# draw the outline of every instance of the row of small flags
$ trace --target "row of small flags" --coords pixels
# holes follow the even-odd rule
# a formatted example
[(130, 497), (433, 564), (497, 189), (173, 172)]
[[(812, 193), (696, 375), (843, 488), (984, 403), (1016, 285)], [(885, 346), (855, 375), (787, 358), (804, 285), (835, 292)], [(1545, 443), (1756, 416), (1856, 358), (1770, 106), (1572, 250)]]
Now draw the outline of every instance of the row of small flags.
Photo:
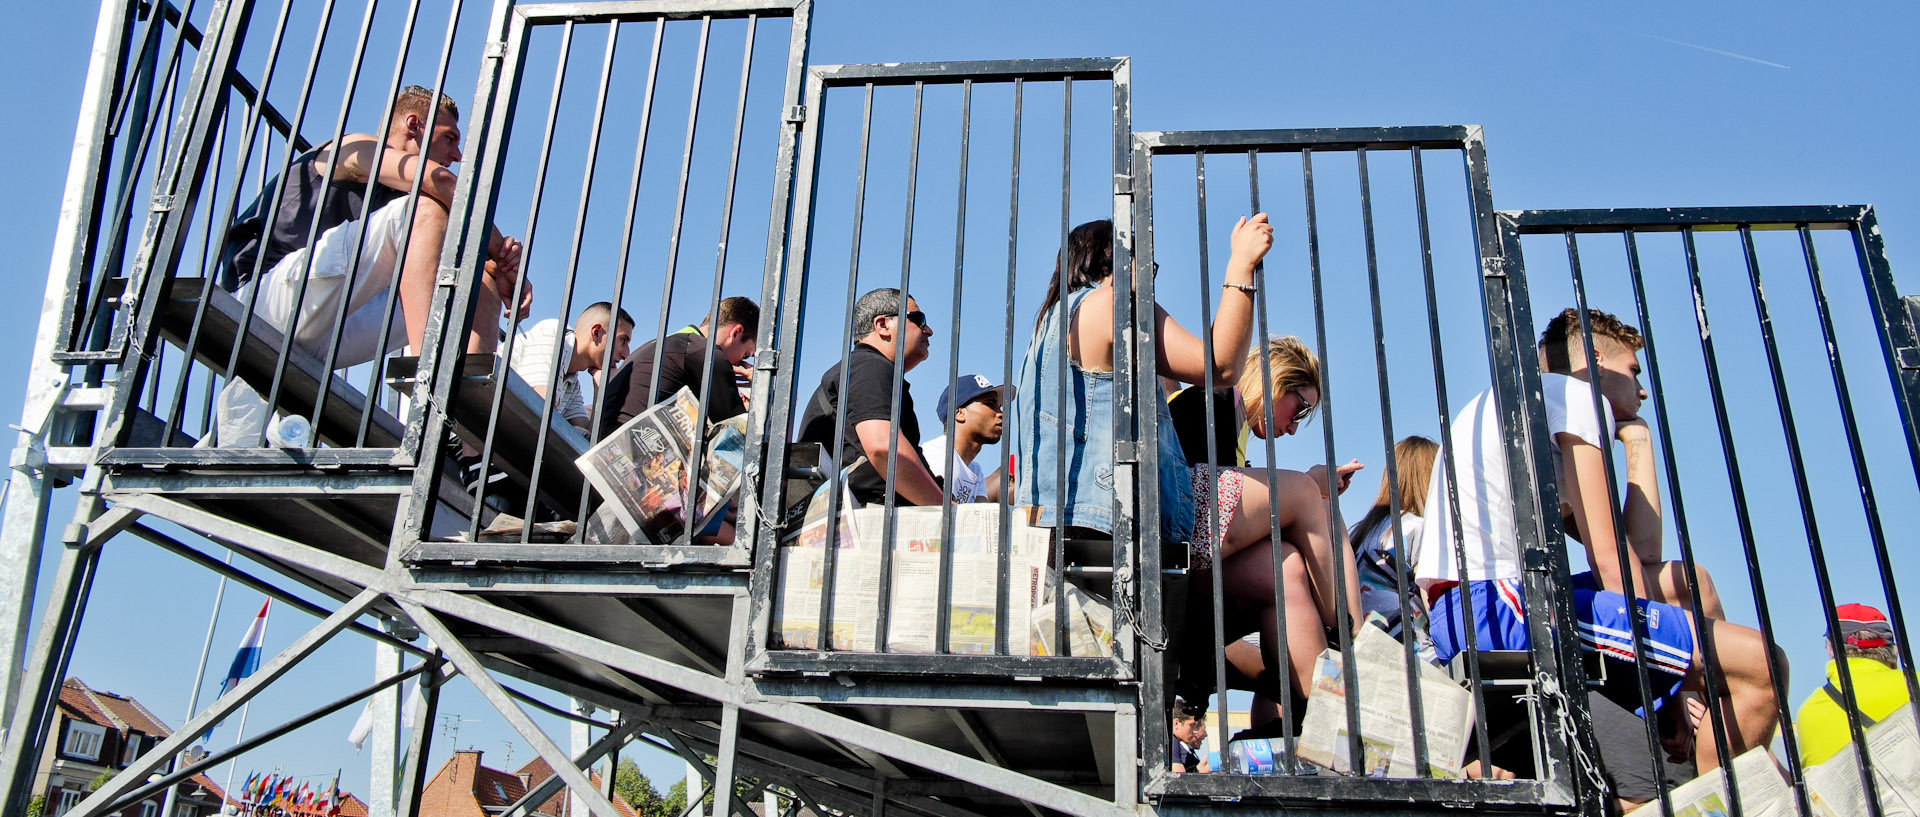
[(328, 816), (340, 814), (342, 803), (339, 787), (339, 774), (335, 776), (330, 787), (325, 789), (315, 788), (309, 783), (296, 784), (294, 779), (273, 774), (265, 775), (252, 773), (240, 790), (239, 803), (250, 813), (266, 810), (276, 810)]

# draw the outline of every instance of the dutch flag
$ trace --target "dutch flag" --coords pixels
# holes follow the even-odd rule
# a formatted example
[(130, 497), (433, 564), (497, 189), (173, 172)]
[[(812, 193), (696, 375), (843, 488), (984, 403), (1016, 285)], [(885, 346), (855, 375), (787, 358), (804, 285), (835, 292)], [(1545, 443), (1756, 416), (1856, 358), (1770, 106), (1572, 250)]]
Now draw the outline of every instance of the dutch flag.
[(263, 640), (271, 599), (267, 599), (243, 637), (221, 687), (219, 695), (224, 696), (255, 671), (259, 666)]

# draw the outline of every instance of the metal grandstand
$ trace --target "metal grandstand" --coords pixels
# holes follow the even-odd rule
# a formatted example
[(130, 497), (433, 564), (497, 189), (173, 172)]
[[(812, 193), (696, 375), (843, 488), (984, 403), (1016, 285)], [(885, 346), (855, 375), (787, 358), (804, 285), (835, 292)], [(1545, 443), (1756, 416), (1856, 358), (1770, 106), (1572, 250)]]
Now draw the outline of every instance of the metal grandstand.
[[(615, 815), (585, 770), (635, 736), (654, 735), (715, 781), (751, 779), (796, 811), (940, 817), (1304, 812), (1602, 814), (1607, 808), (1587, 719), (1587, 662), (1554, 625), (1571, 617), (1567, 556), (1534, 348), (1537, 316), (1574, 303), (1607, 307), (1642, 326), (1675, 543), (1689, 569), (1736, 529), (1719, 585), (1773, 635), (1766, 575), (1815, 579), (1819, 605), (1831, 612), (1832, 519), (1864, 534), (1843, 546), (1875, 571), (1907, 665), (1912, 664), (1882, 510), (1920, 487), (1920, 309), (1897, 294), (1871, 206), (1808, 206), (1625, 210), (1497, 210), (1479, 126), (1135, 132), (1126, 57), (818, 66), (808, 61), (812, 0), (651, 0), (493, 5), (482, 30), (460, 30), (462, 3), (331, 0), (103, 0), (0, 532), (7, 672), (2, 812), (22, 813), (104, 542), (131, 535), (324, 618), (321, 623), (68, 813), (100, 815), (417, 675), (428, 692), (404, 752), (396, 813), (417, 811), (439, 682), (464, 675), (558, 773), (508, 812), (523, 813), (564, 785), (600, 817)], [(1435, 779), (1421, 747), (1420, 778), (1172, 773), (1166, 760), (1175, 671), (1168, 650), (1196, 597), (1222, 622), (1220, 588), (1191, 585), (1185, 544), (1160, 541), (1153, 415), (1155, 302), (1204, 318), (1215, 294), (1205, 239), (1222, 234), (1218, 214), (1265, 211), (1283, 234), (1262, 274), (1256, 338), (1294, 325), (1323, 358), (1321, 437), (1305, 465), (1448, 421), (1466, 395), (1493, 390), (1506, 438), (1534, 648), (1514, 657), (1466, 657), (1484, 735), (1491, 715), (1516, 723), (1537, 762), (1518, 780)], [(931, 652), (888, 649), (895, 571), (879, 570), (875, 650), (791, 646), (773, 626), (790, 512), (842, 464), (790, 438), (814, 379), (844, 356), (854, 296), (873, 285), (910, 289), (942, 327), (989, 327), (934, 353), (922, 392), (975, 366), (1011, 383), (1029, 333), (1024, 323), (1076, 221), (1114, 220), (1116, 524), (1111, 539), (1051, 530), (1053, 593), (1073, 587), (1112, 605), (1111, 655), (1029, 655), (1000, 608), (991, 648), (972, 654), (952, 647), (944, 604)], [(491, 223), (519, 236), (541, 281), (533, 315), (565, 322), (600, 299), (634, 311), (637, 341), (660, 336), (740, 293), (762, 305), (735, 539), (621, 542), (482, 536), (503, 517), (585, 519), (599, 497), (573, 463), (601, 437), (556, 417), (555, 381), (530, 384), (506, 364), (522, 318), (506, 318), (501, 356), (464, 354)], [(341, 330), (311, 346), (258, 317), (252, 289), (224, 287), (228, 225), (304, 151), (377, 123), (403, 83), (446, 88), (451, 67), (476, 64), (459, 174), (420, 349), (381, 348), (373, 362), (341, 367)], [(189, 766), (172, 758), (329, 639), (350, 630), (403, 651), (407, 665), (385, 680)], [(210, 444), (224, 387), (246, 381), (275, 413), (311, 421), (309, 445)], [(605, 711), (607, 735), (577, 756), (540, 730), (503, 678), (554, 690)], [(476, 449), (511, 497), (464, 493), (442, 454), (450, 434)], [(1792, 782), (1808, 810), (1783, 672), (1774, 675)], [(1791, 485), (1792, 513), (1749, 506), (1748, 491), (1766, 479)], [(82, 496), (73, 520), (48, 519), (48, 495), (73, 484)], [(1838, 458), (1851, 480), (1816, 485), (1807, 460)], [(252, 575), (206, 555), (224, 548), (268, 568)], [(1182, 277), (1152, 274), (1177, 260), (1199, 280), (1197, 302)], [(1227, 671), (1199, 683), (1227, 707)], [(749, 810), (736, 796), (716, 799), (714, 817)], [(62, 544), (57, 565), (38, 564), (49, 536)], [(837, 604), (819, 604), (820, 633), (832, 632)], [(1347, 676), (1349, 724), (1361, 705)], [(837, 581), (829, 548), (823, 599)]]

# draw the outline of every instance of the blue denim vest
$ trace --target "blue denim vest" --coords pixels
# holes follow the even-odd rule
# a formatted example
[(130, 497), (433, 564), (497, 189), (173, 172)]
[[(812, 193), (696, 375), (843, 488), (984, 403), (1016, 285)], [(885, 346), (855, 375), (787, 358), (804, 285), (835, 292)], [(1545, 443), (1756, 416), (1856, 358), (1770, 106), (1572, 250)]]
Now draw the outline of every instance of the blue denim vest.
[[(1061, 406), (1062, 359), (1066, 348), (1059, 312), (1051, 310), (1031, 343), (1018, 376), (1010, 426), (1014, 464), (1013, 505), (1039, 507), (1039, 525), (1055, 525), (1063, 508), (1065, 525), (1112, 532), (1115, 519), (1114, 446), (1117, 424), (1113, 415), (1114, 379), (1112, 372), (1089, 372), (1067, 357), (1067, 406)], [(1181, 450), (1164, 393), (1155, 402), (1159, 457), (1158, 480), (1162, 542), (1184, 543), (1192, 540), (1195, 521), (1194, 498), (1185, 458)], [(1067, 295), (1064, 313), (1071, 316), (1092, 288), (1083, 288)], [(1063, 422), (1072, 433), (1072, 443), (1063, 447), (1059, 430)], [(1065, 461), (1065, 486), (1060, 485), (1057, 463)]]

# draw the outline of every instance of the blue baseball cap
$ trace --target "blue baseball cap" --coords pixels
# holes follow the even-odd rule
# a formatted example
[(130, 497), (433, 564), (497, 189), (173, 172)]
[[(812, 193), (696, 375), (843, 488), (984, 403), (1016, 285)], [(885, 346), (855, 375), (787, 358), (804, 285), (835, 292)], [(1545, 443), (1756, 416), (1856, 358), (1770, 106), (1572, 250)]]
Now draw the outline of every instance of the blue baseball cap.
[(976, 374), (958, 376), (951, 386), (942, 392), (937, 405), (937, 415), (943, 419), (957, 407), (963, 406), (987, 392), (1002, 388), (993, 384), (984, 376)]

